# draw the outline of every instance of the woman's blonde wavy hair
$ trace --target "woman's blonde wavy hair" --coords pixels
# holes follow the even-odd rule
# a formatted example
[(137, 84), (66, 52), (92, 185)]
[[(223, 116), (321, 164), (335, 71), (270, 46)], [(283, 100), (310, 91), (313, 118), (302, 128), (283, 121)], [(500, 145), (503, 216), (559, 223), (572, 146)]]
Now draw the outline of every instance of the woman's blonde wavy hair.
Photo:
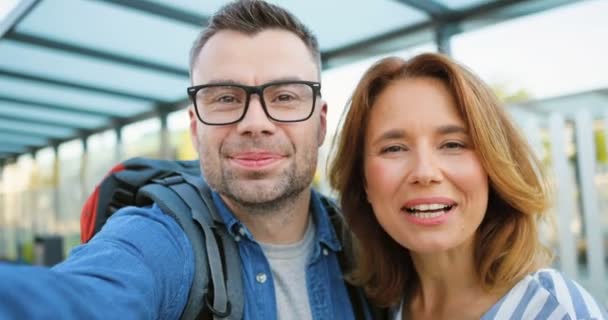
[(478, 277), (483, 287), (488, 291), (508, 289), (527, 274), (550, 262), (551, 255), (548, 249), (539, 242), (537, 224), (550, 205), (548, 188), (539, 163), (533, 152), (487, 85), (467, 69), (441, 54), (421, 54), (406, 61), (396, 57), (383, 59), (368, 69), (357, 86), (350, 100), (348, 112), (342, 120), (343, 126), (332, 147), (334, 156), (330, 164), (329, 174), (331, 186), (339, 192), (341, 205), (346, 219), (355, 235), (356, 268), (349, 277), (355, 284), (363, 286), (371, 299), (381, 306), (395, 305), (418, 285), (418, 279), (407, 249), (403, 248), (384, 231), (378, 222), (366, 197), (363, 166), (364, 141), (371, 110), (376, 99), (387, 86), (394, 81), (406, 78), (429, 77), (442, 81), (454, 97), (459, 113), (467, 127), (475, 149), (489, 178), (490, 184), (487, 212), (476, 233), (474, 259)]

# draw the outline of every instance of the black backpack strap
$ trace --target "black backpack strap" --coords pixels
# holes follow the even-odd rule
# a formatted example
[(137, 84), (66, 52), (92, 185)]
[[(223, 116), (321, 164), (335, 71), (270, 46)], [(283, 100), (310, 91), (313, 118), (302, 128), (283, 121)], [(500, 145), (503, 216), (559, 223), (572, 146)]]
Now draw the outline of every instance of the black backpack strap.
[[(176, 218), (178, 222), (183, 227), (179, 217), (188, 219), (186, 223), (189, 229), (193, 228), (199, 231), (197, 235), (192, 236), (185, 230), (193, 246), (195, 257), (195, 274), (187, 305), (182, 315), (182, 319), (194, 319), (200, 316), (216, 319), (241, 319), (244, 305), (239, 252), (235, 241), (227, 232), (224, 226), (211, 216), (217, 215), (207, 186), (201, 178), (184, 174), (165, 178), (160, 180), (153, 180), (157, 183), (141, 187), (138, 197), (150, 199), (157, 203), (165, 213)], [(180, 203), (180, 212), (173, 211), (176, 202)], [(200, 192), (206, 188), (206, 193)]]
[(241, 320), (243, 316), (244, 304), (244, 293), (242, 278), (241, 261), (237, 243), (224, 226), (223, 221), (217, 212), (211, 196), (211, 190), (200, 176), (187, 175), (183, 175), (184, 180), (190, 185), (196, 188), (202, 199), (207, 206), (209, 215), (213, 222), (214, 230), (220, 241), (224, 262), (224, 271), (228, 297), (232, 307), (232, 311), (228, 319)]
[(211, 228), (210, 219), (208, 219), (208, 210), (196, 192), (190, 185), (182, 183), (170, 186), (184, 201), (190, 208), (193, 218), (203, 230), (207, 256), (207, 260), (209, 267), (213, 292), (212, 297), (214, 302), (210, 304), (210, 294), (208, 291), (203, 301), (213, 314), (221, 318), (227, 317), (230, 313), (231, 306), (227, 296), (226, 287), (224, 280), (225, 277), (222, 265), (222, 259), (216, 237)]
[(141, 188), (137, 196), (137, 204), (144, 205), (153, 202), (157, 204), (164, 213), (174, 218), (183, 230), (190, 241), (194, 253), (195, 267), (195, 272), (192, 285), (189, 292), (187, 303), (181, 317), (183, 319), (195, 319), (203, 306), (203, 300), (208, 291), (209, 279), (209, 271), (207, 251), (204, 241), (203, 229), (200, 228), (193, 223), (190, 209), (178, 195), (169, 188), (161, 184), (150, 184)]

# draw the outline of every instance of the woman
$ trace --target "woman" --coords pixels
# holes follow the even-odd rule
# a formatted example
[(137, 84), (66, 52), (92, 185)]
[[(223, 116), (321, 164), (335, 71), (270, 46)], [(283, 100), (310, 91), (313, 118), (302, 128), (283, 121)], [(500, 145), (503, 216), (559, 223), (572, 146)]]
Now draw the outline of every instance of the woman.
[(358, 266), (351, 275), (351, 281), (364, 287), (372, 300), (382, 306), (394, 306), (394, 319), (585, 319), (606, 317), (606, 313), (585, 290), (555, 270), (546, 268), (552, 259), (549, 250), (538, 241), (537, 222), (548, 207), (548, 191), (538, 161), (488, 87), (470, 72), (442, 55), (424, 54), (405, 61), (399, 58), (387, 58), (377, 63), (366, 72), (353, 94), (330, 170), (331, 185), (341, 194), (341, 205), (357, 239)]

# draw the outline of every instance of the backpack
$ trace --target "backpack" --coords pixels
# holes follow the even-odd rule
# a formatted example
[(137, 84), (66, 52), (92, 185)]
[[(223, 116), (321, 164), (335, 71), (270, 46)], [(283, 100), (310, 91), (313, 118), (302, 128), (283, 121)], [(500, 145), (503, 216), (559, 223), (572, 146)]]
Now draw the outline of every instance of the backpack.
[[(148, 206), (154, 203), (160, 207), (164, 213), (174, 218), (191, 242), (195, 259), (195, 272), (187, 303), (180, 319), (242, 319), (244, 302), (241, 274), (241, 263), (237, 244), (229, 234), (215, 208), (211, 195), (211, 190), (201, 176), (198, 160), (182, 161), (157, 160), (145, 158), (132, 158), (113, 167), (88, 198), (82, 210), (80, 221), (81, 225), (81, 242), (86, 243), (100, 230), (110, 216), (122, 207), (129, 206)], [(332, 200), (321, 195), (321, 200), (330, 217), (331, 222), (344, 248), (337, 256), (343, 272), (348, 272), (352, 264), (349, 231), (345, 226), (340, 210)], [(360, 290), (346, 283), (347, 290), (357, 319), (364, 317), (367, 301)], [(371, 309), (374, 316), (378, 315), (377, 310)]]

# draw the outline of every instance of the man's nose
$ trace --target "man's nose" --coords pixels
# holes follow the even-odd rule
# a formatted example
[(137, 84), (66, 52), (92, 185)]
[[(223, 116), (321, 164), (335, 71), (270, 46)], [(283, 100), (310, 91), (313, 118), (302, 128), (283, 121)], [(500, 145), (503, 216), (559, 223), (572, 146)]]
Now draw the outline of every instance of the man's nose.
[(264, 109), (259, 95), (252, 95), (249, 100), (246, 112), (242, 120), (237, 123), (237, 131), (241, 134), (262, 134), (260, 133), (271, 134), (276, 130), (276, 125), (267, 115)]

